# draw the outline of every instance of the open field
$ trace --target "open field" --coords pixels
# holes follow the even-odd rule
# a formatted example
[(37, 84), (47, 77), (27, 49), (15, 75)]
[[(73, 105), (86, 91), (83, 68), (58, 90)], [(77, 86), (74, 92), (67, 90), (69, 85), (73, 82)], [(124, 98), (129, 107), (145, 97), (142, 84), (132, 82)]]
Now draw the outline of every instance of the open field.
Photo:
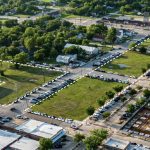
[(37, 87), (43, 83), (44, 83), (44, 80), (47, 81), (54, 79), (54, 78), (62, 73), (58, 72), (54, 72), (48, 71), (44, 69), (33, 68), (29, 67), (22, 67), (18, 70), (14, 69), (11, 67), (10, 68), (10, 64), (3, 63), (3, 66), (0, 68), (5, 70), (4, 74), (6, 75), (4, 77), (0, 76), (0, 80), (4, 81), (6, 83), (1, 85), (0, 86), (0, 104), (6, 104), (11, 102), (15, 100), (16, 98), (21, 96), (25, 94), (25, 92), (29, 91), (36, 87)]
[(120, 74), (133, 75), (137, 77), (141, 75), (142, 73), (142, 68), (146, 68), (148, 63), (149, 65), (150, 63), (150, 55), (146, 55), (131, 51), (128, 52), (124, 54), (126, 55), (121, 56), (120, 58), (116, 59), (112, 62), (104, 66), (102, 69), (107, 71), (118, 72)]
[(33, 107), (33, 111), (37, 111), (45, 113), (59, 117), (60, 116), (66, 118), (70, 118), (80, 120), (82, 120), (87, 117), (86, 110), (87, 107), (90, 106), (90, 105), (95, 107), (96, 109), (98, 106), (97, 101), (100, 97), (105, 96), (105, 92), (109, 91), (110, 90), (117, 85), (122, 85), (121, 83), (109, 82), (101, 81), (96, 79), (84, 78), (83, 78), (76, 83), (61, 91), (55, 96), (52, 98), (48, 100), (47, 100), (40, 104)]

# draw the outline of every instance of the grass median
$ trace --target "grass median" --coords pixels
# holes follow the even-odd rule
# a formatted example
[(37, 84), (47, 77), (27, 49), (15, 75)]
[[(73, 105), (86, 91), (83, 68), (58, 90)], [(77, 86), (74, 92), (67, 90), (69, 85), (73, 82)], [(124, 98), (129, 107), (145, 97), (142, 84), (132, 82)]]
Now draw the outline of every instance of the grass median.
[(46, 114), (53, 115), (59, 117), (70, 118), (78, 120), (82, 120), (87, 117), (86, 110), (89, 105), (94, 106), (96, 109), (98, 106), (97, 101), (100, 97), (105, 96), (105, 92), (112, 90), (116, 85), (122, 85), (127, 86), (124, 84), (112, 82), (108, 82), (97, 80), (98, 79), (83, 78), (76, 83), (61, 91), (51, 98), (33, 107), (33, 111), (38, 111), (44, 113), (48, 113)]
[(4, 70), (4, 76), (0, 76), (0, 80), (6, 83), (1, 84), (0, 87), (0, 104), (7, 104), (13, 101), (18, 97), (23, 96), (26, 92), (31, 90), (36, 87), (40, 86), (42, 84), (47, 81), (49, 81), (62, 74), (60, 72), (50, 71), (43, 69), (36, 68), (30, 67), (22, 67), (19, 69), (15, 69), (11, 64), (7, 63), (3, 63), (3, 66), (1, 66), (1, 70)]

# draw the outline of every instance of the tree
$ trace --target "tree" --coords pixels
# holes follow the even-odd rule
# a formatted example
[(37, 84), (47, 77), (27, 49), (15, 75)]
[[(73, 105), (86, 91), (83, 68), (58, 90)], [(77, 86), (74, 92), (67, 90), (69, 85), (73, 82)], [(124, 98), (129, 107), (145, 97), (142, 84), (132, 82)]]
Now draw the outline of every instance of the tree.
[(30, 51), (34, 51), (35, 45), (35, 41), (34, 37), (26, 37), (24, 40), (24, 46)]
[(94, 113), (95, 109), (93, 106), (89, 106), (86, 110), (86, 111), (88, 115), (92, 115)]
[(4, 24), (6, 27), (10, 27), (18, 25), (18, 21), (16, 20), (9, 20), (9, 19), (5, 21)]
[(101, 146), (102, 141), (107, 138), (108, 134), (108, 131), (103, 129), (96, 129), (92, 131), (91, 132), (91, 136), (87, 137), (84, 141), (85, 146), (86, 144), (86, 149), (89, 150), (96, 150), (97, 149), (100, 144)]
[(104, 129), (96, 129), (92, 131), (91, 130), (92, 135), (99, 137), (103, 140), (107, 138), (108, 134), (108, 131)]
[(131, 42), (129, 45), (129, 49), (135, 50), (136, 43), (135, 42)]
[(146, 69), (144, 68), (142, 68), (142, 73), (145, 73), (146, 71)]
[(106, 92), (107, 97), (110, 99), (114, 97), (115, 93), (111, 91), (107, 91), (109, 92)]
[(15, 54), (14, 61), (17, 63), (26, 63), (28, 61), (28, 57), (27, 53), (23, 52), (20, 53), (16, 55)]
[(6, 56), (6, 55), (7, 54), (4, 53), (0, 54), (1, 63), (1, 67), (3, 64), (4, 59), (5, 61)]
[(106, 101), (106, 97), (103, 97), (99, 99), (98, 98), (97, 102), (99, 106), (103, 106), (104, 105)]
[(95, 136), (91, 136), (87, 137), (84, 141), (84, 145), (85, 144), (87, 150), (96, 150), (98, 146), (99, 145), (100, 145), (102, 141), (99, 141), (100, 138), (99, 138)]
[(25, 37), (34, 36), (35, 32), (35, 28), (31, 27), (27, 27), (24, 34)]
[(145, 103), (145, 99), (141, 98), (142, 99), (138, 99), (136, 102), (136, 106), (140, 106), (139, 107), (143, 105)]
[(34, 59), (38, 61), (44, 60), (45, 55), (44, 54), (44, 50), (42, 49), (34, 52)]
[(51, 150), (53, 148), (53, 144), (51, 139), (43, 138), (41, 138), (39, 142), (40, 144), (40, 150)]
[(121, 92), (123, 88), (123, 86), (119, 85), (118, 85), (113, 88), (116, 92)]
[(149, 98), (150, 96), (150, 90), (146, 89), (143, 91), (143, 93), (144, 97)]
[(142, 45), (139, 49), (140, 53), (145, 54), (147, 51), (147, 49), (143, 46)]
[(127, 110), (129, 113), (133, 113), (135, 110), (135, 106), (132, 104), (128, 104), (127, 109)]
[(74, 140), (75, 142), (79, 142), (83, 141), (84, 138), (85, 140), (85, 136), (82, 134), (79, 133), (75, 134)]
[(147, 64), (147, 69), (150, 69), (150, 64)]
[(7, 53), (8, 55), (12, 57), (13, 60), (14, 58), (14, 56), (19, 53), (19, 49), (14, 46), (10, 46), (9, 48), (8, 46)]
[(117, 32), (115, 28), (113, 27), (109, 29), (106, 37), (106, 41), (107, 43), (114, 44), (115, 40), (116, 42), (117, 35), (116, 37), (117, 33)]
[(110, 112), (104, 112), (103, 114), (103, 118), (106, 118), (110, 116)]
[(130, 92), (131, 95), (133, 95), (137, 93), (138, 92), (134, 89), (131, 89)]
[(0, 74), (1, 76), (5, 76), (4, 72), (6, 71), (4, 70), (0, 70)]

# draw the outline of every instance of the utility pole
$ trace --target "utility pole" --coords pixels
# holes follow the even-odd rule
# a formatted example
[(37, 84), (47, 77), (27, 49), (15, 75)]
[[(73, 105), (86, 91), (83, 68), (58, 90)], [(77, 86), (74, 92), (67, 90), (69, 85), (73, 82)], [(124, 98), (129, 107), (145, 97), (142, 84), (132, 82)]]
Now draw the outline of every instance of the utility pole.
[(43, 77), (43, 81), (45, 84), (45, 73), (43, 69), (42, 68)]

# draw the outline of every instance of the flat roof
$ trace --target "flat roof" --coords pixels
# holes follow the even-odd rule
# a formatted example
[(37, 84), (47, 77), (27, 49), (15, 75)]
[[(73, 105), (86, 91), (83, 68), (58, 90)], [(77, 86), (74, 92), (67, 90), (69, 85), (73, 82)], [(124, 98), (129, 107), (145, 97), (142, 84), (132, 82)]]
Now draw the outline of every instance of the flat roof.
[(5, 130), (0, 130), (0, 149), (2, 149), (6, 147), (10, 144), (16, 140), (21, 136), (15, 133), (12, 133)]
[(19, 130), (35, 135), (40, 137), (51, 138), (53, 140), (54, 137), (59, 135), (63, 133), (62, 132), (65, 134), (62, 127), (57, 126), (53, 125), (43, 122), (31, 119), (21, 125), (15, 128), (18, 130)]
[(131, 142), (127, 141), (119, 140), (114, 138), (110, 138), (106, 141), (105, 145), (112, 147), (117, 148), (124, 150), (129, 144)]
[(86, 46), (73, 44), (68, 43), (65, 45), (65, 49), (66, 48), (73, 46), (79, 47), (85, 50), (86, 51), (91, 52), (99, 49), (96, 47)]
[(143, 147), (139, 145), (132, 145), (130, 144), (127, 148), (127, 150), (149, 150), (149, 148), (144, 147), (146, 146)]
[(25, 137), (24, 137), (20, 139), (11, 145), (10, 144), (10, 148), (11, 148), (19, 150), (37, 150), (39, 146), (39, 142)]

